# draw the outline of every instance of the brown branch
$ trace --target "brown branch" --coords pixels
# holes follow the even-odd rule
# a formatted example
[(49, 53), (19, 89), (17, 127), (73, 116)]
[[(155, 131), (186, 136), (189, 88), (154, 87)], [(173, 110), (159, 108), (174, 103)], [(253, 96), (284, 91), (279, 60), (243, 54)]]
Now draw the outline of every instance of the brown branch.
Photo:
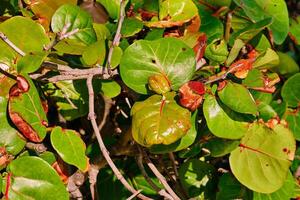
[[(126, 180), (121, 173), (112, 160), (107, 149), (106, 148), (101, 136), (96, 120), (96, 118), (94, 106), (94, 90), (92, 84), (93, 75), (90, 75), (87, 79), (87, 84), (89, 96), (89, 112), (88, 116), (91, 123), (97, 139), (99, 144), (100, 149), (109, 166), (110, 166), (117, 178), (131, 193), (136, 194), (137, 192)], [(141, 199), (149, 200), (152, 199), (141, 194), (137, 194), (137, 196)]]
[(82, 186), (85, 180), (85, 174), (79, 170), (78, 169), (73, 175), (69, 177), (67, 187), (69, 194), (70, 192), (71, 197), (76, 199), (78, 200), (82, 200), (83, 198), (82, 194), (79, 188)]
[(37, 143), (39, 144), (28, 142), (26, 144), (26, 148), (32, 150), (33, 150), (38, 154), (40, 154), (46, 151), (47, 149), (47, 147), (42, 143)]
[(160, 189), (152, 180), (148, 175), (144, 167), (143, 162), (143, 156), (141, 151), (140, 153), (137, 157), (136, 159), (137, 161), (138, 166), (141, 172), (145, 179), (152, 188), (159, 194), (163, 197), (165, 197), (167, 199), (173, 200), (172, 196), (165, 191), (165, 189)]
[(139, 190), (134, 193), (128, 198), (125, 200), (132, 200), (133, 199), (141, 193), (142, 189)]
[(111, 61), (114, 49), (114, 48), (118, 46), (121, 38), (121, 32), (122, 26), (125, 16), (125, 11), (126, 1), (124, 0), (119, 0), (121, 1), (120, 6), (120, 14), (118, 22), (117, 30), (111, 46), (109, 50), (108, 56), (107, 59), (107, 68), (108, 74), (111, 74)]
[(177, 195), (172, 189), (169, 185), (166, 179), (159, 171), (152, 162), (144, 150), (140, 147), (139, 148), (143, 154), (144, 156), (144, 158), (147, 164), (150, 169), (159, 180), (162, 184), (166, 190), (172, 197), (175, 200), (180, 200), (180, 199)]
[(178, 180), (179, 175), (176, 164), (177, 162), (173, 153), (171, 151), (169, 154), (170, 161), (171, 159), (173, 169), (175, 174), (175, 182), (177, 178)]
[(227, 15), (226, 23), (225, 36), (225, 38), (224, 36), (226, 42), (228, 42), (230, 37), (231, 26), (232, 16), (232, 12), (229, 12)]
[(0, 32), (0, 39), (1, 39), (9, 46), (20, 55), (23, 56), (27, 55), (26, 54), (26, 53), (19, 48), (12, 42), (10, 41), (6, 35), (2, 32)]

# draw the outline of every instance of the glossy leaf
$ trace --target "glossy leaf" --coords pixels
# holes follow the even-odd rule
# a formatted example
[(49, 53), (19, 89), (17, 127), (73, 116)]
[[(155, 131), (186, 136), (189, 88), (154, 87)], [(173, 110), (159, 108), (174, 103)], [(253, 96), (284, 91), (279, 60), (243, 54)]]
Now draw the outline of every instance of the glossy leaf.
[(96, 1), (103, 5), (109, 14), (109, 16), (113, 19), (117, 19), (119, 17), (120, 7), (120, 1), (118, 0), (98, 0)]
[(247, 88), (239, 84), (230, 82), (227, 82), (226, 86), (220, 91), (218, 91), (218, 95), (223, 103), (231, 109), (235, 111), (240, 113), (251, 114), (256, 114), (257, 110), (257, 107), (253, 98)]
[(90, 66), (93, 65), (97, 64), (97, 63), (102, 65), (105, 59), (106, 54), (106, 50), (105, 41), (103, 40), (99, 40), (101, 41), (98, 41), (93, 44), (92, 44), (85, 49), (82, 55), (83, 62)]
[[(4, 33), (8, 37), (10, 41), (17, 45), (20, 49), (26, 53), (35, 52), (39, 52), (43, 50), (44, 45), (46, 45), (50, 42), (42, 26), (30, 19), (20, 16), (16, 16), (11, 18), (0, 24), (0, 31)], [(1, 40), (0, 41), (0, 46), (1, 50), (0, 53), (0, 61), (10, 66), (15, 66), (16, 62), (22, 57), (17, 53), (10, 47)], [(15, 30), (17, 26), (17, 31)]]
[(47, 118), (45, 113), (37, 90), (34, 84), (31, 79), (27, 76), (23, 77), (24, 76), (18, 76), (18, 82), (11, 89), (9, 93), (9, 107), (8, 109), (10, 118), (15, 125), (24, 136), (31, 141), (36, 142), (41, 142), (46, 135), (46, 127), (48, 123)]
[(268, 69), (279, 64), (279, 58), (276, 52), (273, 50), (269, 48), (268, 48), (265, 53), (260, 55), (253, 64), (253, 68), (264, 69)]
[(293, 40), (298, 46), (300, 42), (300, 26), (299, 22), (300, 18), (299, 15), (296, 19), (293, 17), (290, 18), (290, 28), (289, 30)]
[(192, 123), (192, 126), (185, 136), (184, 136), (179, 140), (169, 145), (155, 145), (151, 146), (150, 151), (152, 153), (157, 154), (161, 154), (170, 152), (174, 152), (182, 150), (190, 146), (195, 141), (197, 134), (197, 124), (198, 126), (197, 117), (198, 113), (196, 110), (192, 115), (191, 119)]
[(293, 175), (289, 172), (287, 178), (284, 183), (282, 187), (278, 190), (274, 192), (269, 194), (265, 194), (256, 192), (253, 193), (253, 200), (267, 200), (271, 199), (281, 200), (289, 200), (293, 198), (294, 197), (295, 183)]
[(135, 91), (142, 94), (147, 94), (147, 85), (149, 77), (158, 74), (162, 74), (167, 77), (173, 90), (178, 90), (181, 85), (190, 80), (195, 70), (195, 59), (193, 50), (186, 45), (180, 40), (172, 38), (164, 38), (153, 41), (139, 40), (126, 49), (121, 60), (120, 67), (120, 72), (122, 79), (125, 83), (128, 86)]
[(12, 125), (9, 121), (8, 118), (7, 108), (8, 100), (8, 95), (10, 87), (16, 82), (9, 78), (3, 77), (5, 78), (0, 78), (0, 131), (0, 148), (3, 147), (5, 148), (6, 152), (13, 155), (17, 155), (24, 147), (26, 142), (24, 138), (21, 135)]
[(115, 47), (113, 50), (111, 64), (111, 68), (113, 69), (117, 67), (120, 63), (123, 55), (123, 50), (119, 47)]
[(281, 91), (281, 95), (283, 99), (287, 104), (290, 107), (295, 107), (299, 106), (300, 102), (300, 73), (297, 73), (288, 79), (284, 84)]
[(141, 21), (134, 18), (126, 18), (123, 23), (121, 31), (121, 35), (124, 37), (129, 37), (134, 35), (141, 31), (143, 27), (143, 23)]
[(51, 20), (52, 17), (55, 11), (61, 6), (65, 4), (71, 4), (75, 5), (77, 4), (77, 0), (29, 0), (25, 3), (29, 4), (30, 8), (36, 16), (37, 16), (42, 20), (45, 27), (49, 27)]
[[(203, 109), (204, 114), (207, 124), (208, 127), (211, 132), (218, 137), (222, 138), (233, 139), (238, 139), (242, 137), (246, 132), (248, 127), (248, 123), (239, 121), (236, 121), (230, 117), (227, 113), (220, 105), (214, 96), (210, 95), (208, 96), (207, 96), (204, 102)], [(224, 127), (226, 127), (226, 131), (225, 132)]]
[(273, 18), (273, 22), (270, 26), (274, 39), (275, 44), (282, 44), (288, 34), (289, 26), (289, 21), (288, 12), (286, 4), (284, 0), (233, 0), (245, 11), (246, 15), (256, 22), (264, 19), (272, 17)]
[(93, 21), (91, 16), (85, 11), (81, 9), (78, 6), (74, 5), (66, 4), (57, 9), (52, 18), (51, 25), (53, 32), (58, 33), (62, 31), (67, 24), (71, 25), (67, 28), (67, 32), (75, 31), (73, 30), (77, 29), (79, 30), (68, 38), (73, 39), (82, 42), (87, 45), (91, 44), (95, 42), (96, 42), (96, 36), (95, 32), (93, 28)]
[(88, 163), (88, 159), (85, 155), (85, 148), (86, 150), (85, 144), (78, 133), (75, 131), (67, 129), (63, 129), (60, 127), (56, 127), (52, 130), (51, 135), (51, 143), (54, 148), (63, 160), (67, 163), (73, 165), (77, 167), (82, 171), (86, 171), (87, 169)]
[(294, 75), (292, 74), (299, 72), (299, 66), (292, 57), (285, 53), (279, 52), (277, 52), (280, 61), (278, 65), (273, 67), (272, 70), (276, 72), (281, 75), (289, 77), (288, 76)]
[(220, 179), (218, 185), (218, 191), (216, 199), (219, 200), (230, 200), (235, 199), (252, 200), (253, 198), (252, 192), (240, 183), (238, 181), (232, 174), (228, 173), (224, 174), (223, 174)]
[(248, 131), (242, 139), (239, 147), (232, 152), (229, 159), (231, 169), (236, 178), (244, 185), (254, 191), (262, 193), (271, 193), (281, 188), (286, 179), (291, 162), (294, 158), (295, 148), (295, 141), (291, 132), (282, 125), (275, 125), (273, 129), (269, 128), (263, 124), (255, 123), (250, 126)]
[(239, 140), (229, 140), (218, 138), (212, 138), (214, 139), (210, 139), (207, 143), (204, 144), (204, 148), (208, 149), (210, 151), (210, 155), (213, 157), (221, 157), (227, 154), (228, 154), (236, 148), (239, 144)]
[(20, 59), (17, 65), (17, 71), (20, 73), (30, 73), (34, 72), (39, 69), (43, 62), (47, 56), (47, 53), (45, 52), (31, 52), (30, 54), (26, 55)]
[(146, 100), (142, 102), (136, 102), (133, 107), (131, 111), (132, 119), (132, 135), (135, 141), (140, 144), (144, 146), (149, 147), (155, 144), (162, 144), (167, 145), (171, 144), (175, 142), (187, 134), (188, 131), (191, 127), (191, 115), (189, 111), (179, 106), (174, 99), (175, 93), (166, 93), (165, 96), (154, 95), (150, 97)]
[(182, 184), (182, 185), (190, 196), (193, 197), (200, 195), (205, 190), (205, 186), (207, 186), (208, 181), (212, 178), (215, 171), (214, 167), (211, 165), (202, 161), (196, 159), (192, 159), (182, 164), (179, 169), (179, 177)]
[(164, 20), (176, 22), (177, 21), (184, 21), (184, 22), (188, 21), (197, 15), (198, 13), (197, 7), (195, 5), (192, 0), (159, 0), (159, 16), (160, 20)]
[(27, 156), (23, 156), (15, 160), (8, 165), (8, 170), (9, 176), (5, 177), (10, 180), (5, 183), (9, 182), (10, 184), (8, 188), (8, 199), (33, 199), (54, 200), (52, 199), (61, 200), (69, 200), (69, 195), (66, 189), (55, 170), (45, 161), (40, 158), (36, 157)]
[(299, 109), (293, 110), (289, 110), (291, 109), (287, 110), (284, 116), (284, 117), (288, 124), (288, 126), (293, 133), (296, 140), (300, 141), (300, 123), (299, 125), (300, 119), (300, 114)]

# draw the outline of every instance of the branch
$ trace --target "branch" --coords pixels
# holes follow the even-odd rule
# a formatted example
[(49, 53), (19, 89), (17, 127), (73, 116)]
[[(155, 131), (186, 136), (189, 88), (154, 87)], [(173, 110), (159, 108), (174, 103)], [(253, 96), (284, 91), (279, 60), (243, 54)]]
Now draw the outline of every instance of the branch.
[(68, 192), (72, 195), (70, 196), (76, 199), (80, 200), (84, 199), (83, 198), (81, 191), (79, 190), (80, 186), (82, 186), (85, 180), (85, 174), (79, 170), (73, 174), (73, 175), (69, 177), (67, 186)]
[(137, 162), (138, 166), (141, 171), (141, 172), (145, 179), (154, 190), (163, 197), (165, 197), (167, 199), (173, 200), (172, 196), (165, 191), (165, 189), (160, 189), (152, 180), (148, 175), (144, 167), (143, 162), (143, 156), (141, 151), (140, 153), (137, 157)]
[(177, 195), (172, 189), (167, 182), (167, 180), (165, 178), (159, 171), (152, 162), (148, 156), (141, 147), (138, 147), (143, 154), (145, 155), (144, 158), (148, 166), (155, 175), (159, 180), (162, 184), (166, 190), (172, 197), (175, 200), (180, 200), (180, 199)]
[(122, 26), (125, 16), (125, 11), (126, 1), (124, 0), (120, 0), (120, 14), (118, 22), (117, 30), (113, 41), (111, 46), (109, 50), (107, 61), (107, 68), (108, 74), (111, 74), (111, 61), (113, 53), (114, 48), (119, 45), (119, 44), (121, 37), (121, 32)]
[[(101, 136), (96, 120), (96, 118), (94, 106), (94, 90), (92, 84), (93, 75), (90, 75), (87, 79), (87, 84), (89, 96), (89, 112), (88, 116), (91, 123), (97, 139), (99, 144), (100, 149), (109, 166), (110, 166), (117, 178), (131, 193), (136, 194), (137, 192), (126, 180), (121, 173), (112, 160), (107, 149), (106, 148)], [(149, 200), (152, 199), (141, 194), (137, 194), (137, 197), (144, 200)]]
[(26, 53), (20, 49), (12, 42), (11, 42), (3, 32), (0, 32), (0, 39), (1, 39), (15, 51), (20, 55), (23, 56), (27, 55), (26, 54)]

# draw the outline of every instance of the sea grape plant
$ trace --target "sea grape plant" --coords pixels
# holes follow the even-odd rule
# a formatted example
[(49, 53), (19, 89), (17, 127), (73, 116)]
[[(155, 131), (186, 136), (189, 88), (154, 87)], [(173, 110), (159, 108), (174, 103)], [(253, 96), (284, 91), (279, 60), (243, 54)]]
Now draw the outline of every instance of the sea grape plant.
[(300, 151), (297, 144), (300, 139), (300, 75), (299, 71), (300, 47), (299, 1), (290, 0), (124, 0), (2, 0), (0, 4), (0, 171), (1, 175), (0, 188), (2, 199), (9, 200), (125, 199), (237, 199), (254, 200), (263, 199), (286, 200), (300, 197)]

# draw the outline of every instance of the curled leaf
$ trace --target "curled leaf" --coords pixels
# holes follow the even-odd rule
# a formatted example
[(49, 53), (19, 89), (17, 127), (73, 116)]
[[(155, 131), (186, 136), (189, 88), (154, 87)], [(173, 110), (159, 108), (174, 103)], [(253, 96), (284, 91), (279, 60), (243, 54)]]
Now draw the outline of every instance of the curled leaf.
[(183, 108), (178, 105), (174, 99), (176, 93), (166, 93), (165, 96), (155, 95), (151, 96), (146, 100), (142, 102), (136, 102), (133, 107), (131, 111), (132, 119), (132, 134), (135, 141), (144, 146), (148, 147), (155, 144), (163, 144), (167, 145), (173, 143), (185, 135), (191, 127), (191, 114), (188, 110)]
[(199, 107), (202, 102), (204, 93), (205, 93), (205, 87), (203, 83), (198, 81), (189, 81), (189, 82), (183, 85), (179, 90), (180, 94), (179, 93), (180, 99), (179, 101), (182, 106), (189, 109), (189, 110), (194, 111)]
[(223, 40), (219, 41), (215, 41), (211, 43), (206, 47), (205, 56), (206, 57), (211, 61), (216, 63), (220, 64), (224, 63), (227, 58), (227, 57), (229, 53), (228, 51), (226, 42)]

